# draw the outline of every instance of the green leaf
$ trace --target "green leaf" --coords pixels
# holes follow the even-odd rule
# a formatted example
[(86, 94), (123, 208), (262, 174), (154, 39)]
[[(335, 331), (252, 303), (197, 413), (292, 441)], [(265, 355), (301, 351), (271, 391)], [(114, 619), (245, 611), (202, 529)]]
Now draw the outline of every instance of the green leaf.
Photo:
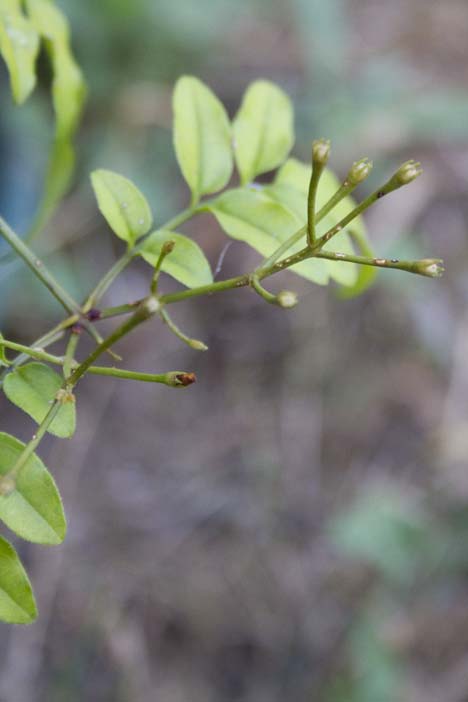
[[(233, 238), (244, 241), (265, 257), (271, 255), (284, 241), (301, 228), (302, 224), (293, 212), (260, 191), (247, 188), (239, 188), (224, 193), (206, 208), (214, 215), (225, 232)], [(328, 280), (327, 269), (323, 260), (315, 259), (309, 259), (291, 267), (290, 270), (318, 284), (326, 284)], [(290, 252), (294, 253), (304, 247), (305, 241), (305, 235), (303, 241), (290, 248)]]
[[(5, 347), (0, 344), (0, 367), (8, 367), (10, 364), (6, 358)], [(0, 332), (0, 343), (4, 338), (3, 336)]]
[(112, 171), (100, 169), (95, 171), (91, 174), (92, 184), (99, 208), (111, 228), (118, 237), (128, 242), (130, 248), (142, 236), (148, 232), (153, 222), (152, 214), (146, 199), (139, 189), (128, 179)]
[(195, 77), (184, 76), (176, 83), (173, 99), (174, 121), (174, 144), (178, 162), (184, 177), (191, 190), (193, 202), (197, 202), (202, 195), (214, 193), (222, 189), (229, 181), (233, 166), (231, 139), (231, 128), (227, 114), (222, 104), (210, 89)]
[[(311, 172), (311, 167), (294, 159), (289, 159), (278, 172), (274, 184), (263, 189), (265, 193), (292, 211), (299, 219), (303, 225), (307, 222), (307, 198)], [(359, 269), (368, 268), (345, 262), (324, 261), (328, 275), (341, 285), (350, 287), (350, 297), (352, 290), (359, 290), (358, 282), (362, 279), (372, 282), (374, 273), (361, 273)], [(349, 234), (352, 234), (354, 239), (366, 245), (366, 250), (370, 252), (370, 247), (367, 241), (365, 226), (362, 217), (358, 217), (343, 231), (338, 234), (324, 247), (325, 251), (335, 251), (347, 254), (355, 254)], [(335, 225), (347, 215), (357, 205), (349, 195), (341, 201), (317, 226), (317, 233), (319, 237)], [(333, 196), (340, 186), (338, 179), (328, 168), (323, 173), (319, 183), (317, 195), (317, 206), (318, 210)]]
[(241, 177), (241, 183), (245, 185), (253, 180), (256, 176), (276, 168), (285, 160), (294, 143), (293, 109), (289, 97), (275, 84), (263, 80), (252, 83), (247, 90), (233, 124), (236, 163)]
[[(32, 362), (16, 369), (7, 375), (4, 381), (4, 391), (9, 400), (29, 415), (39, 424), (43, 421), (48, 412), (55, 397), (62, 385), (62, 378), (50, 368), (42, 363)], [(71, 402), (63, 405), (49, 427), (48, 432), (62, 438), (68, 438), (72, 436), (75, 430), (76, 418), (75, 404)]]
[[(0, 519), (13, 531), (22, 538), (35, 543), (54, 545), (62, 542), (66, 534), (66, 522), (61, 499), (56, 485), (52, 477), (36, 454), (32, 454), (15, 479), (15, 488), (9, 494), (0, 496)], [(11, 471), (26, 445), (14, 437), (4, 433), (0, 433), (0, 475), (6, 475)]]
[(0, 536), (0, 620), (12, 624), (29, 624), (37, 618), (37, 608), (30, 581), (14, 548), (10, 543)]
[(13, 98), (19, 105), (25, 101), (34, 88), (36, 81), (35, 65), (39, 47), (39, 37), (31, 22), (23, 15), (20, 0), (3, 0), (0, 4), (0, 51), (8, 68)]
[(65, 15), (49, 0), (27, 0), (28, 13), (35, 28), (44, 40), (52, 63), (53, 73), (52, 94), (56, 118), (56, 139), (60, 140), (71, 137), (74, 133), (81, 115), (86, 93), (86, 89), (83, 77), (71, 51), (69, 26)]
[(143, 243), (140, 254), (150, 265), (155, 266), (159, 258), (163, 244), (170, 240), (175, 242), (174, 250), (164, 258), (161, 269), (189, 288), (210, 284), (213, 280), (211, 269), (203, 251), (196, 242), (181, 234), (167, 230), (156, 230)]

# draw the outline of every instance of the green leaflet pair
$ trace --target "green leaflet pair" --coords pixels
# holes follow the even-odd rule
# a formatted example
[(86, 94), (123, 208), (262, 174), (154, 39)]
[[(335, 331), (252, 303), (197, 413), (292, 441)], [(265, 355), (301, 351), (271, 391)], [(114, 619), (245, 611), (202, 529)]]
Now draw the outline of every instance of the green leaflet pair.
[[(278, 86), (266, 81), (256, 81), (247, 90), (239, 110), (232, 125), (222, 104), (209, 88), (196, 78), (185, 75), (177, 82), (173, 97), (174, 119), (174, 144), (179, 165), (192, 194), (190, 216), (206, 211), (213, 214), (226, 234), (247, 244), (267, 258), (290, 236), (307, 222), (307, 196), (311, 172), (310, 166), (288, 156), (294, 142), (293, 108), (287, 95)], [(205, 256), (196, 243), (180, 234), (158, 230), (139, 244), (135, 245), (151, 229), (152, 219), (150, 209), (143, 195), (130, 181), (113, 172), (100, 170), (93, 173), (92, 181), (100, 209), (113, 231), (152, 266), (156, 264), (165, 240), (175, 240), (175, 251), (163, 261), (161, 268), (189, 288), (212, 283), (212, 273)], [(372, 282), (376, 270), (316, 258), (303, 261), (290, 269), (316, 284), (325, 285), (332, 279), (347, 289), (347, 295), (360, 292)], [(351, 238), (363, 254), (371, 255), (362, 218), (357, 216), (348, 231), (341, 232), (335, 239), (333, 248), (347, 254), (355, 253)], [(355, 202), (348, 195), (320, 223), (319, 234), (328, 230), (355, 208)], [(330, 170), (326, 170), (320, 181), (317, 202), (319, 208), (329, 200), (339, 188), (340, 183)], [(227, 186), (233, 175), (234, 165), (238, 172), (240, 186), (226, 190), (219, 196), (200, 202), (201, 197), (215, 194)], [(279, 168), (271, 184), (263, 185), (254, 182), (254, 178)], [(304, 242), (297, 242), (287, 253), (296, 253)]]

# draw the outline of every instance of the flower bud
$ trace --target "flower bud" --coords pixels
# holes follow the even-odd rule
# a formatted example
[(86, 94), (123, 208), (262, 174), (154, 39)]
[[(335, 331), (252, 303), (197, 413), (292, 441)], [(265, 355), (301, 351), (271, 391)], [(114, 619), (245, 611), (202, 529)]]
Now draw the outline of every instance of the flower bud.
[(174, 387), (186, 387), (196, 382), (196, 375), (192, 372), (188, 373), (188, 372), (175, 371), (167, 373), (167, 378), (168, 384)]
[(162, 251), (165, 255), (169, 254), (174, 250), (176, 243), (174, 240), (168, 240), (163, 244)]
[(331, 143), (330, 145), (330, 140), (321, 139), (313, 141), (312, 148), (312, 157), (313, 163), (324, 167), (327, 163), (329, 158)]
[(356, 186), (365, 180), (369, 175), (373, 167), (373, 163), (368, 158), (364, 158), (360, 160), (355, 162), (351, 168), (348, 174), (346, 179), (346, 183), (351, 185)]
[(295, 307), (298, 303), (298, 298), (296, 293), (292, 291), (287, 290), (283, 290), (278, 293), (276, 300), (278, 305), (283, 308), (287, 309)]
[(442, 276), (445, 270), (442, 259), (423, 259), (415, 263), (414, 271), (420, 274), (425, 276), (434, 278), (438, 278)]
[(407, 185), (417, 178), (422, 172), (421, 163), (411, 160), (403, 164), (398, 170), (393, 177), (392, 180), (395, 180), (399, 187), (400, 186)]
[(189, 339), (187, 342), (189, 346), (193, 349), (200, 351), (206, 351), (208, 350), (208, 346), (203, 343), (202, 341), (194, 339)]

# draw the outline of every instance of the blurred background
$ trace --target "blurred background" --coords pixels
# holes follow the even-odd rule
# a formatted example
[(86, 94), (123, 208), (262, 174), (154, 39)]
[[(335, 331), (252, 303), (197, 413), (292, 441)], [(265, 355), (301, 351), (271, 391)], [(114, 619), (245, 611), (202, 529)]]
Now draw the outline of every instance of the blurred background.
[[(170, 98), (174, 81), (183, 73), (195, 73), (218, 92), (232, 116), (249, 81), (262, 76), (280, 83), (296, 104), (297, 156), (307, 160), (312, 138), (327, 136), (334, 142), (332, 168), (343, 177), (352, 161), (369, 155), (375, 171), (360, 196), (377, 187), (404, 159), (421, 159), (426, 172), (417, 182), (376, 205), (365, 218), (376, 250), (381, 256), (444, 257), (447, 271), (441, 282), (383, 270), (375, 287), (358, 299), (340, 301), (334, 288), (316, 287), (289, 274), (272, 282), (272, 290), (287, 286), (299, 292), (302, 303), (290, 313), (267, 305), (246, 289), (174, 306), (174, 317), (186, 332), (209, 343), (209, 353), (196, 355), (155, 321), (119, 345), (127, 367), (156, 372), (177, 368), (196, 372), (200, 382), (185, 392), (94, 377), (80, 385), (78, 431), (73, 441), (45, 441), (40, 452), (62, 489), (69, 520), (69, 535), (63, 547), (50, 549), (18, 544), (37, 592), (41, 618), (31, 628), (0, 626), (0, 701), (5, 702), (149, 702), (467, 702), (468, 694), (468, 3), (464, 0), (164, 0), (62, 0), (73, 27), (74, 48), (89, 83), (89, 101), (78, 145), (79, 161), (76, 185), (36, 245), (62, 282), (82, 299), (123, 249), (95, 209), (87, 173), (96, 166), (115, 169), (134, 179), (147, 195), (159, 223), (185, 206), (188, 196), (172, 151)], [(2, 65), (0, 212), (21, 232), (27, 229), (39, 194), (52, 126), (46, 81), (22, 110), (12, 106)], [(0, 313), (3, 335), (29, 343), (62, 317), (59, 308), (21, 265), (13, 261), (0, 270)], [(140, 297), (148, 287), (148, 266), (135, 264), (107, 294), (107, 305), (124, 303)], [(215, 265), (226, 241), (212, 219), (200, 217), (187, 227)], [(234, 242), (225, 256), (222, 277), (250, 270), (259, 258), (242, 243)], [(27, 440), (33, 425), (1, 396), (1, 428)]]

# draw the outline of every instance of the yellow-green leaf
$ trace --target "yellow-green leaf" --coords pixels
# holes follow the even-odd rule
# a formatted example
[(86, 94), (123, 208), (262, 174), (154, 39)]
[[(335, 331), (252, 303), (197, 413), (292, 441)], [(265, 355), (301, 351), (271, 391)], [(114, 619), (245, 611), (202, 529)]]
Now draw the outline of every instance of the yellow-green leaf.
[(92, 184), (99, 208), (111, 228), (117, 236), (126, 241), (131, 246), (142, 236), (146, 234), (151, 227), (153, 220), (151, 211), (146, 199), (139, 189), (128, 179), (112, 171), (101, 169), (94, 171), (91, 175)]
[[(247, 188), (241, 188), (228, 191), (220, 196), (208, 208), (216, 218), (223, 229), (229, 236), (247, 243), (265, 257), (270, 256), (284, 241), (301, 228), (302, 224), (293, 212), (260, 191)], [(318, 284), (326, 284), (328, 280), (328, 272), (323, 260), (315, 259), (309, 259), (291, 267), (290, 270)], [(305, 237), (303, 243), (298, 243), (289, 250), (292, 254), (304, 247)]]
[(36, 81), (35, 65), (39, 47), (39, 36), (33, 25), (23, 14), (19, 0), (0, 0), (0, 50), (9, 71), (11, 87), (14, 100), (19, 104), (25, 101), (34, 88)]
[(175, 244), (174, 250), (164, 258), (161, 269), (186, 286), (192, 288), (209, 284), (213, 281), (210, 265), (204, 253), (197, 243), (182, 234), (167, 230), (156, 230), (144, 242), (140, 252), (141, 256), (151, 265), (155, 266), (158, 261), (163, 244), (171, 239)]
[[(32, 362), (16, 369), (7, 375), (4, 381), (4, 391), (9, 400), (29, 415), (39, 424), (41, 423), (49, 411), (56, 395), (62, 385), (62, 378), (50, 368), (42, 363)], [(72, 401), (62, 406), (48, 429), (50, 433), (62, 438), (68, 438), (72, 436), (75, 430), (76, 418), (75, 405)]]
[(271, 82), (260, 80), (251, 84), (246, 92), (239, 110), (233, 122), (235, 161), (240, 175), (242, 184), (246, 184), (252, 181), (256, 176), (274, 169), (281, 165), (287, 157), (294, 143), (294, 121), (293, 109), (289, 98), (284, 91)]
[(210, 89), (197, 78), (190, 76), (184, 76), (176, 83), (173, 99), (174, 121), (174, 144), (178, 162), (184, 177), (191, 190), (193, 202), (197, 202), (202, 195), (216, 192), (222, 189), (229, 181), (233, 166), (230, 123), (223, 105)]
[(10, 543), (0, 536), (0, 620), (12, 624), (29, 624), (37, 618), (37, 608), (31, 584), (24, 568), (14, 548)]
[[(13, 531), (19, 536), (31, 542), (51, 545), (60, 543), (64, 540), (66, 533), (66, 522), (61, 499), (56, 485), (52, 477), (36, 454), (32, 454), (19, 472), (15, 479), (14, 487), (11, 492), (0, 496), (0, 519)], [(4, 433), (0, 433), (0, 476), (8, 474), (12, 469), (25, 448), (25, 444), (14, 437)]]

